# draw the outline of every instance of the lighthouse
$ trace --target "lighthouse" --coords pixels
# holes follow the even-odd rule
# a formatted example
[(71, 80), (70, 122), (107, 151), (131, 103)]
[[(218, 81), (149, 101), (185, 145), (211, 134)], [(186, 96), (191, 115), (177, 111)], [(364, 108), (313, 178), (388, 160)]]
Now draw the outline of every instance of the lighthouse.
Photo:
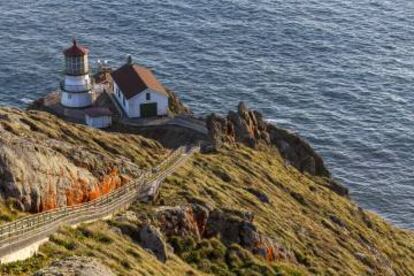
[(89, 106), (92, 104), (92, 89), (91, 80), (89, 74), (88, 53), (88, 49), (78, 44), (74, 38), (72, 47), (66, 49), (63, 51), (65, 59), (65, 74), (64, 79), (61, 84), (61, 104), (66, 107), (75, 108), (81, 108)]

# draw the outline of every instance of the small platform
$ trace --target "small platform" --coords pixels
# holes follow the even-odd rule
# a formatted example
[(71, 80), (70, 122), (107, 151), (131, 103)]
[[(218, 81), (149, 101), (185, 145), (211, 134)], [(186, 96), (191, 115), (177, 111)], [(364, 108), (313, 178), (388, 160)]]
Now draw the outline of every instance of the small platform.
[(105, 109), (109, 109), (112, 114), (113, 119), (116, 119), (120, 117), (118, 110), (113, 103), (107, 94), (104, 90), (94, 92), (93, 105), (88, 107), (82, 108), (71, 108), (65, 107), (60, 104), (60, 93), (57, 91), (52, 92), (43, 98), (42, 108), (51, 113), (63, 118), (68, 121), (85, 124), (85, 115), (88, 110), (92, 109), (96, 109), (100, 110)]

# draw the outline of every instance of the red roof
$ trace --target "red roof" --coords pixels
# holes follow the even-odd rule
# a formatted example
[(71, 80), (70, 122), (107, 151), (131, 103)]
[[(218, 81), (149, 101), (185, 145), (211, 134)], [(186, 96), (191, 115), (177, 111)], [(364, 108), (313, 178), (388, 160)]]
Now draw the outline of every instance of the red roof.
[(74, 38), (73, 43), (73, 45), (69, 48), (65, 49), (63, 52), (65, 56), (72, 57), (82, 56), (87, 55), (89, 51), (88, 48), (85, 47), (77, 44), (77, 42)]
[(92, 107), (85, 110), (85, 114), (89, 116), (90, 117), (94, 117), (108, 116), (112, 116), (112, 112), (107, 108), (101, 107)]
[(137, 95), (147, 89), (151, 89), (152, 91), (157, 92), (168, 97), (168, 93), (158, 80), (157, 80), (152, 71), (146, 68), (139, 66), (135, 64), (130, 64), (128, 63), (118, 69), (111, 74), (113, 79), (116, 83), (126, 98), (129, 99)]

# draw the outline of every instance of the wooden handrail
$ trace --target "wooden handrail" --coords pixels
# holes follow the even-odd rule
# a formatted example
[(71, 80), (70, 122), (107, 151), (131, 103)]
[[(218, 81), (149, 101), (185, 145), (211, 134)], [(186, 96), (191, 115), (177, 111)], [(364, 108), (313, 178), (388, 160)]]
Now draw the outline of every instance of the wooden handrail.
[(30, 237), (46, 236), (52, 233), (61, 225), (65, 223), (69, 224), (86, 222), (90, 220), (104, 217), (114, 213), (115, 211), (126, 207), (140, 197), (151, 188), (151, 184), (159, 182), (165, 178), (170, 173), (175, 170), (184, 159), (195, 151), (200, 147), (193, 147), (185, 146), (177, 149), (167, 158), (154, 168), (142, 171), (138, 178), (131, 182), (118, 188), (103, 196), (88, 202), (79, 205), (62, 207), (50, 210), (37, 214), (30, 215), (6, 224), (0, 225), (0, 257), (20, 248), (15, 246), (19, 241), (30, 242)]

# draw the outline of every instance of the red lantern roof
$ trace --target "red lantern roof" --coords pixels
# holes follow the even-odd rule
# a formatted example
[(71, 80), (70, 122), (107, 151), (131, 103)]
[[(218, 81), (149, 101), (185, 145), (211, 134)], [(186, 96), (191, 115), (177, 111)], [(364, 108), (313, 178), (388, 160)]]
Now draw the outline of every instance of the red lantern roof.
[(74, 57), (87, 55), (89, 51), (87, 48), (77, 44), (77, 42), (74, 38), (73, 43), (73, 45), (69, 48), (65, 49), (63, 52), (65, 56), (70, 57)]

